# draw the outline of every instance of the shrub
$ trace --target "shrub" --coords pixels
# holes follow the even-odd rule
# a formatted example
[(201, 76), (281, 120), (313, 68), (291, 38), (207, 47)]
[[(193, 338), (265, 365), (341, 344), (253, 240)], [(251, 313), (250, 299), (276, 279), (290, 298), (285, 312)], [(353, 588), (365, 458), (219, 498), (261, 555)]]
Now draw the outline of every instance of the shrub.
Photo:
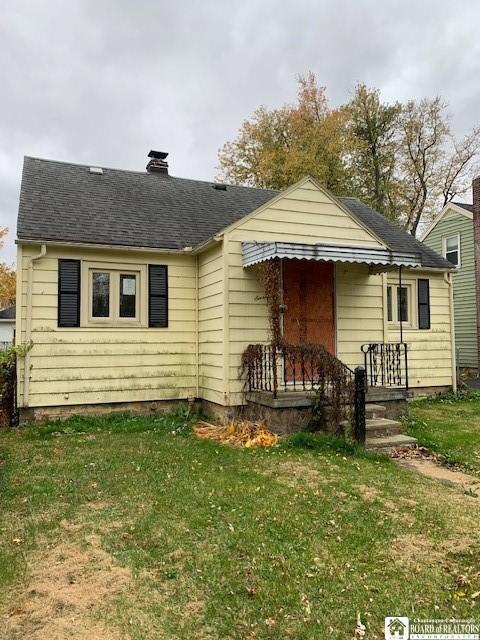
[(16, 372), (17, 358), (24, 357), (31, 347), (31, 345), (10, 345), (4, 351), (0, 352), (0, 427), (10, 426), (16, 423), (17, 412), (16, 407)]

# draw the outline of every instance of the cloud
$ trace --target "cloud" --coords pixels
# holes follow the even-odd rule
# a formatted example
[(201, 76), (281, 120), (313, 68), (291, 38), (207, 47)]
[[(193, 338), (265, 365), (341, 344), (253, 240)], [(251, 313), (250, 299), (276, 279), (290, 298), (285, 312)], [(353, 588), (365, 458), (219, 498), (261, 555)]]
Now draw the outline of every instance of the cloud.
[(347, 100), (356, 81), (361, 80), (380, 88), (390, 101), (440, 94), (450, 103), (456, 129), (462, 133), (480, 119), (477, 79), (480, 75), (480, 43), (476, 35), (480, 18), (480, 5), (464, 0), (455, 3), (439, 0), (372, 1), (368, 0), (297, 0), (294, 4), (275, 0), (182, 1), (174, 3), (156, 0), (83, 0), (30, 2), (19, 0), (4, 5), (0, 25), (0, 79), (3, 93), (0, 109), (0, 224), (7, 224), (12, 232), (4, 252), (7, 260), (14, 260), (14, 232), (23, 155), (29, 155), (141, 170), (145, 166), (147, 151), (153, 147), (169, 151), (172, 174), (211, 180), (216, 173), (217, 150), (225, 141), (234, 137), (242, 120), (261, 104), (275, 106), (295, 99), (295, 74), (314, 70), (320, 83), (326, 85), (333, 104)]

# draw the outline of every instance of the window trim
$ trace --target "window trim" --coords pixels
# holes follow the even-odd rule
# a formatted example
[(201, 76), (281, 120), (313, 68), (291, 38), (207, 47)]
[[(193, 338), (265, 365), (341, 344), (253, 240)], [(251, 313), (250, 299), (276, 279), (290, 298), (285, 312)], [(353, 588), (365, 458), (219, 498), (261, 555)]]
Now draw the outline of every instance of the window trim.
[[(388, 328), (396, 328), (400, 327), (400, 322), (398, 319), (398, 290), (401, 285), (397, 282), (387, 282), (386, 289), (386, 300), (388, 300), (388, 288), (391, 287), (392, 291), (391, 298), (392, 320), (388, 320), (388, 301), (386, 304), (385, 313), (387, 320)], [(413, 303), (414, 283), (410, 282), (402, 282), (402, 288), (407, 288), (407, 306), (408, 320), (401, 322), (402, 326), (408, 329), (412, 329), (416, 328), (416, 318)]]
[(442, 237), (442, 254), (445, 259), (448, 260), (447, 255), (447, 241), (455, 237), (457, 241), (457, 255), (458, 259), (457, 264), (451, 263), (457, 269), (461, 267), (461, 236), (460, 232), (459, 232), (448, 235)]
[[(94, 261), (82, 261), (81, 295), (81, 327), (118, 329), (127, 328), (148, 328), (148, 323), (147, 265), (141, 265), (133, 263), (117, 263)], [(93, 272), (110, 272), (110, 316), (103, 318), (96, 318), (92, 316), (92, 276)], [(136, 318), (121, 318), (115, 305), (120, 305), (120, 274), (136, 275), (137, 279), (136, 296)]]

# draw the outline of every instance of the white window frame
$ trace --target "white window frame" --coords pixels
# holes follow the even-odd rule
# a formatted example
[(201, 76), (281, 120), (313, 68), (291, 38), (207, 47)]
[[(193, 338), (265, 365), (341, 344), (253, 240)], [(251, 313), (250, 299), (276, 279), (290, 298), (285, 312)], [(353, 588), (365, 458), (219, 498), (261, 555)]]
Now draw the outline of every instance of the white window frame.
[[(387, 292), (390, 286), (392, 290), (392, 320), (388, 320), (388, 304), (386, 303), (385, 313), (389, 327), (400, 327), (400, 322), (398, 319), (398, 290), (401, 285), (397, 282), (387, 282)], [(408, 282), (402, 282), (402, 288), (407, 288), (407, 310), (408, 320), (402, 322), (402, 326), (408, 328), (415, 328), (415, 308), (413, 303), (414, 299), (414, 288), (412, 283)], [(388, 298), (388, 292), (386, 294), (386, 302)]]
[[(82, 261), (81, 306), (81, 327), (101, 327), (116, 328), (147, 327), (148, 309), (147, 282), (147, 265), (125, 264), (101, 262)], [(93, 272), (105, 272), (110, 274), (109, 317), (92, 317), (92, 297), (93, 291), (92, 282)], [(134, 318), (128, 318), (120, 317), (120, 275), (136, 275), (136, 314)]]
[(443, 257), (448, 260), (447, 255), (447, 241), (455, 237), (457, 241), (457, 252), (458, 260), (456, 265), (450, 263), (457, 268), (461, 268), (461, 233), (456, 233), (442, 237), (442, 247)]

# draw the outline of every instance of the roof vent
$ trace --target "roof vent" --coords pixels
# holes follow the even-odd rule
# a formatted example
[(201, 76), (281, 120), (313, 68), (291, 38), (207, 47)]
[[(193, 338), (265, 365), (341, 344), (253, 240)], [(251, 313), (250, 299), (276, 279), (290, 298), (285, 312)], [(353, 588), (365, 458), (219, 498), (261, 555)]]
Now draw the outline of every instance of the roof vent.
[(91, 167), (90, 166), (89, 171), (91, 174), (103, 175), (103, 169), (100, 167)]
[(168, 175), (168, 164), (165, 159), (168, 156), (168, 152), (157, 151), (155, 150), (150, 150), (148, 157), (151, 158), (147, 165), (146, 169), (150, 173), (154, 173), (152, 172)]
[(226, 184), (214, 183), (213, 185), (212, 183), (212, 188), (216, 190), (222, 191), (226, 191), (227, 190), (227, 186)]

